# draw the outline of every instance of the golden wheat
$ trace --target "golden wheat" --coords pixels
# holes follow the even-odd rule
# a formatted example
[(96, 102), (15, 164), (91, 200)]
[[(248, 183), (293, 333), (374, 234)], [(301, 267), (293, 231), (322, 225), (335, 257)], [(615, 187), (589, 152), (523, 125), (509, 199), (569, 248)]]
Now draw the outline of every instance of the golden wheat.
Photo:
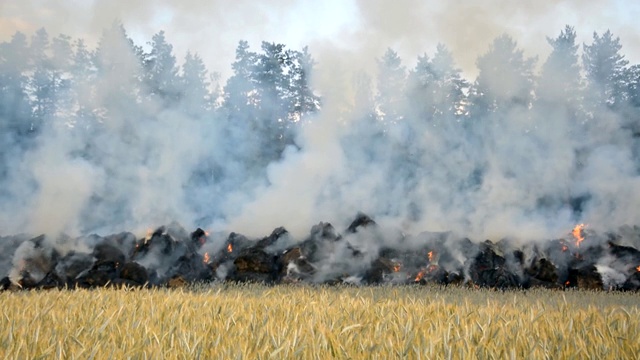
[(640, 314), (637, 294), (571, 291), (565, 292), (539, 290), (508, 292), (430, 287), (341, 287), (234, 285), (221, 284), (190, 290), (98, 290), (11, 292), (1, 293), (2, 315), (0, 322), (0, 355), (5, 358), (24, 359), (50, 358), (147, 359), (201, 358), (206, 359), (358, 358), (377, 359), (406, 358), (425, 359), (448, 358), (550, 358), (638, 359), (640, 352)]

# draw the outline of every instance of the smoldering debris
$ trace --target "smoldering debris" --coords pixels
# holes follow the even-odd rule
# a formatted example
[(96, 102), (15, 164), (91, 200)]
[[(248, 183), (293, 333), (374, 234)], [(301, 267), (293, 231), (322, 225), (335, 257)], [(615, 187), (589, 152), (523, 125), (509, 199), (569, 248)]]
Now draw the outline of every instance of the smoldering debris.
[(339, 232), (329, 223), (321, 222), (311, 228), (304, 239), (294, 239), (284, 227), (276, 228), (270, 235), (260, 238), (251, 238), (233, 232), (223, 237), (218, 234), (213, 235), (199, 228), (190, 233), (176, 223), (160, 227), (140, 238), (126, 232), (107, 236), (92, 235), (79, 238), (59, 237), (54, 241), (43, 235), (27, 239), (23, 235), (14, 239), (22, 239), (11, 258), (12, 267), (0, 283), (1, 290), (68, 288), (127, 287), (183, 287), (191, 284), (224, 281), (273, 284), (292, 283), (375, 285), (433, 284), (498, 289), (525, 289), (530, 288), (611, 290), (640, 291), (640, 251), (632, 246), (619, 244), (631, 241), (627, 237), (640, 235), (640, 227), (627, 227), (619, 232), (601, 234), (583, 227), (579, 233), (568, 231), (565, 237), (521, 245), (515, 240), (505, 239), (495, 242), (488, 240), (478, 243), (451, 233), (424, 233), (409, 235), (383, 228), (367, 215), (359, 213), (343, 232)]

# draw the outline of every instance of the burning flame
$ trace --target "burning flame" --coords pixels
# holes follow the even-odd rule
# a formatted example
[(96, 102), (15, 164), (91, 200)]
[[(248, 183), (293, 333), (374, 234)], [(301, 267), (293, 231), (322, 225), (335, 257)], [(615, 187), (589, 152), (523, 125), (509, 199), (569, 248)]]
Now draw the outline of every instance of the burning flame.
[(436, 265), (430, 265), (425, 269), (421, 269), (419, 273), (416, 276), (414, 280), (415, 282), (419, 282), (420, 280), (424, 278), (424, 277), (427, 273), (431, 273), (437, 269), (438, 269), (438, 266)]
[(579, 247), (581, 242), (584, 241), (583, 231), (586, 225), (582, 223), (575, 226), (573, 230), (572, 229), (572, 234), (575, 240), (576, 247)]
[(636, 267), (636, 269), (639, 273), (640, 271), (640, 266)]
[(399, 272), (401, 269), (401, 265), (399, 264), (395, 264), (393, 267), (393, 271), (395, 272)]
[(432, 262), (434, 257), (434, 251), (430, 251), (429, 250), (428, 255), (429, 262)]
[(229, 243), (227, 247), (227, 252), (231, 253), (233, 251), (233, 247), (231, 243)]
[(565, 284), (565, 286), (569, 286), (570, 285), (570, 281), (566, 281)]
[(204, 257), (203, 255), (203, 260), (204, 264), (208, 264), (210, 261), (210, 256), (207, 251), (206, 253), (205, 251)]
[(145, 244), (150, 240), (153, 234), (153, 230), (150, 228), (148, 228), (146, 232), (146, 235), (144, 241)]

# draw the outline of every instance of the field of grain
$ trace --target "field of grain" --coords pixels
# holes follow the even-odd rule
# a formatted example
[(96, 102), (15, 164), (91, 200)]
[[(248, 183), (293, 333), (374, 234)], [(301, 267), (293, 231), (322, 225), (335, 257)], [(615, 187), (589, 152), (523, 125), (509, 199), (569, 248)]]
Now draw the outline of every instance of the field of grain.
[(99, 290), (11, 292), (0, 293), (2, 308), (0, 323), (0, 357), (18, 359), (57, 358), (105, 358), (114, 359), (137, 358), (158, 359), (191, 358), (215, 359), (350, 358), (384, 359), (399, 358), (431, 359), (442, 358), (558, 358), (636, 359), (640, 357), (640, 295), (630, 293), (619, 293), (535, 290), (510, 292), (417, 286), (399, 287), (373, 287), (277, 286), (219, 284), (188, 290)]

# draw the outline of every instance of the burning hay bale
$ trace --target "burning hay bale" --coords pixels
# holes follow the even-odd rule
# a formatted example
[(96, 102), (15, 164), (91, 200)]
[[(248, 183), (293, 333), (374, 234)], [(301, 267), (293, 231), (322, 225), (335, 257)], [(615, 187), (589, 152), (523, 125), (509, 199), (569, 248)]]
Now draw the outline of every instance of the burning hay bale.
[(134, 284), (140, 286), (146, 284), (149, 280), (149, 276), (147, 271), (144, 267), (139, 264), (135, 262), (126, 262), (120, 270), (120, 278), (124, 280), (128, 280)]
[(487, 240), (485, 243), (481, 244), (479, 253), (468, 262), (467, 271), (472, 282), (476, 285), (483, 287), (488, 287), (501, 289), (512, 288), (516, 288), (521, 286), (522, 282), (519, 276), (512, 270), (512, 266), (509, 266), (506, 259), (496, 253), (497, 250), (493, 243)]
[(12, 267), (0, 284), (0, 289), (92, 288), (105, 286), (130, 287), (151, 286), (182, 287), (200, 281), (227, 281), (275, 283), (290, 282), (369, 284), (469, 284), (473, 286), (501, 289), (537, 287), (556, 288), (605, 289), (635, 291), (640, 290), (640, 250), (628, 245), (637, 239), (627, 240), (628, 233), (599, 235), (585, 226), (577, 227), (564, 238), (522, 246), (509, 239), (494, 242), (475, 243), (467, 238), (458, 238), (450, 233), (423, 233), (413, 236), (383, 229), (365, 214), (360, 213), (340, 234), (331, 223), (321, 222), (311, 228), (308, 237), (296, 242), (284, 227), (275, 228), (268, 236), (252, 239), (237, 233), (210, 235), (200, 228), (190, 233), (176, 223), (160, 227), (138, 240), (131, 232), (105, 236), (91, 235), (74, 239), (62, 236), (52, 241), (44, 235), (21, 241), (10, 261)]

